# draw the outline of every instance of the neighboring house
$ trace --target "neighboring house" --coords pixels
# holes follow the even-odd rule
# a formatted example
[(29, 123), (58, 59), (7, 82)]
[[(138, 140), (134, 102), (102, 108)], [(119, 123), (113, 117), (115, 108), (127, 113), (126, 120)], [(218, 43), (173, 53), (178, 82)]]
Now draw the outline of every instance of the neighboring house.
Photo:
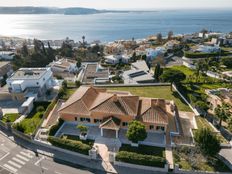
[(231, 79), (232, 77), (232, 71), (226, 71), (221, 73), (223, 74), (223, 75), (229, 79)]
[(52, 72), (55, 73), (61, 73), (63, 72), (74, 73), (78, 71), (78, 69), (76, 65), (77, 63), (77, 61), (65, 58), (61, 58), (63, 59), (60, 59), (56, 61), (51, 62), (48, 66), (51, 67)]
[(123, 79), (125, 84), (131, 84), (146, 83), (150, 83), (154, 82), (154, 80), (153, 73), (152, 75), (149, 71), (149, 69), (145, 61), (138, 61), (136, 62), (131, 64), (131, 70), (125, 71), (122, 76)]
[(109, 44), (105, 45), (104, 50), (105, 53), (111, 55), (111, 54), (115, 55), (122, 54), (124, 52), (125, 48), (123, 44), (122, 45), (120, 41), (114, 41), (116, 42), (107, 43)]
[(166, 49), (167, 50), (172, 50), (176, 49), (180, 47), (180, 41), (175, 40), (171, 40), (167, 42), (166, 42), (164, 46)]
[(137, 120), (144, 124), (148, 132), (155, 132), (163, 134), (166, 138), (170, 140), (172, 136), (179, 136), (180, 134), (179, 129), (180, 125), (178, 117), (178, 111), (173, 101), (168, 101), (163, 99), (151, 98), (147, 98), (136, 96), (134, 96), (127, 92), (117, 91), (108, 91), (105, 89), (94, 88), (94, 87), (81, 86), (62, 106), (58, 111), (60, 118), (68, 122), (73, 122), (79, 124), (85, 124), (91, 126), (98, 126), (101, 130), (101, 136), (104, 136), (105, 132), (110, 131), (115, 131), (115, 137), (118, 138), (119, 132), (122, 129), (127, 129), (130, 122)]
[(196, 49), (192, 50), (195, 52), (210, 53), (215, 53), (220, 52), (220, 47), (218, 45), (210, 46), (203, 45), (199, 45)]
[(166, 53), (166, 49), (163, 47), (158, 47), (154, 49), (150, 48), (145, 50), (147, 51), (146, 52), (147, 60), (151, 61), (152, 60), (159, 56), (164, 55)]
[(83, 71), (82, 73), (83, 75), (81, 81), (82, 83), (87, 84), (104, 83), (109, 83), (109, 69), (102, 68), (98, 63), (87, 63), (82, 71)]
[(0, 59), (3, 60), (13, 60), (14, 56), (14, 52), (10, 51), (0, 51)]
[(35, 100), (40, 96), (44, 95), (47, 90), (52, 88), (54, 84), (53, 75), (53, 74), (50, 68), (20, 68), (20, 69), (11, 75), (7, 80), (8, 89), (12, 96), (12, 100), (24, 101), (30, 97), (34, 97), (36, 99)]
[(129, 63), (129, 62), (131, 58), (130, 56), (126, 55), (109, 55), (104, 57), (105, 59), (105, 63), (113, 65), (115, 65), (121, 62), (125, 64)]
[(217, 88), (219, 89), (206, 90), (206, 94), (208, 95), (208, 102), (210, 103), (210, 107), (214, 112), (214, 110), (217, 106), (222, 104), (224, 102), (230, 104), (232, 107), (232, 89), (222, 88)]
[(13, 73), (13, 70), (11, 65), (10, 62), (6, 61), (0, 61), (0, 80), (1, 80), (8, 77), (9, 76)]

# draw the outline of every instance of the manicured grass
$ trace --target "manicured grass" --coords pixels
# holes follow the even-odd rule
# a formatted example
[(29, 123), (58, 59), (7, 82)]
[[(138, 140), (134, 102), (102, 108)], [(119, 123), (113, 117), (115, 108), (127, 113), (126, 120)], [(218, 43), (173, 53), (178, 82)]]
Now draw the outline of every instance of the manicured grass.
[(20, 114), (16, 113), (8, 113), (10, 114), (5, 114), (2, 119), (2, 120), (4, 123), (9, 122), (13, 123), (15, 120), (19, 118)]
[(181, 148), (179, 147), (173, 150), (174, 160), (176, 164), (179, 164), (179, 166), (181, 169), (188, 170), (196, 170), (214, 172), (231, 172), (231, 170), (221, 161), (218, 158), (214, 157), (207, 157), (202, 154), (198, 151), (194, 151), (194, 148), (196, 147), (183, 147)]
[(173, 69), (181, 71), (187, 76), (190, 76), (194, 74), (194, 71), (189, 68), (182, 65), (183, 66), (172, 66), (171, 69)]
[[(16, 126), (17, 129), (17, 126), (20, 130), (21, 131), (26, 134), (33, 134), (37, 128), (41, 123), (42, 121), (43, 115), (46, 109), (50, 103), (51, 102), (42, 102), (38, 103), (34, 103), (34, 108), (30, 114)], [(36, 112), (36, 108), (40, 106), (43, 106), (45, 110), (41, 112)]]
[[(215, 131), (211, 125), (209, 124), (207, 120), (201, 117), (196, 117), (196, 121), (197, 123), (198, 129), (206, 128), (210, 130), (212, 132), (216, 133), (217, 136), (221, 143), (228, 143), (228, 141), (219, 133), (215, 132)], [(194, 130), (193, 133), (195, 132)]]
[(170, 86), (151, 86), (147, 87), (108, 87), (109, 90), (126, 91), (128, 91), (135, 95), (142, 97), (158, 98), (162, 98), (168, 100), (174, 100), (175, 103), (180, 111), (183, 111), (192, 112), (192, 111), (189, 107), (181, 98), (176, 91), (172, 92), (170, 88)]
[(165, 148), (159, 147), (150, 146), (144, 145), (139, 145), (139, 147), (132, 147), (131, 145), (127, 144), (122, 144), (121, 149), (120, 147), (120, 151), (124, 151), (133, 152), (140, 154), (149, 155), (153, 155), (161, 157), (163, 157), (164, 159), (165, 155)]
[(67, 100), (77, 89), (78, 88), (70, 88), (66, 89), (65, 95), (61, 98), (64, 100)]

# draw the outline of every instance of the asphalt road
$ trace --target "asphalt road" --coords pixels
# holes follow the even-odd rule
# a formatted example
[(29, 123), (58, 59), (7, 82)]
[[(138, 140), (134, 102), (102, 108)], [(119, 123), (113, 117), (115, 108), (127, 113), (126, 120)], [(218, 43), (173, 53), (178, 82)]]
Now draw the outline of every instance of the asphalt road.
[(61, 162), (55, 161), (51, 158), (43, 156), (42, 155), (36, 156), (35, 153), (20, 146), (16, 144), (0, 133), (0, 174), (8, 174), (12, 173), (23, 174), (88, 174), (101, 173), (97, 172), (89, 171), (86, 169), (71, 167), (66, 165)]

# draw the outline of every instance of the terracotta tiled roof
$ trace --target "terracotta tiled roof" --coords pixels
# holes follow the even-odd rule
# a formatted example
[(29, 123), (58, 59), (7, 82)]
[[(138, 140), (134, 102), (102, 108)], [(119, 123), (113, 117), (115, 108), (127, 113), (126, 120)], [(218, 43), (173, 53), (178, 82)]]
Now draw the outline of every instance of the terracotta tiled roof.
[(64, 113), (72, 115), (85, 115), (90, 116), (95, 114), (93, 113), (101, 113), (105, 115), (130, 116), (135, 118), (143, 122), (149, 123), (164, 124), (170, 124), (170, 130), (176, 130), (175, 120), (171, 107), (174, 105), (169, 102), (163, 99), (158, 99), (138, 97), (139, 96), (128, 95), (120, 93), (120, 94), (109, 92), (105, 90), (92, 87), (81, 86), (66, 102), (59, 111), (60, 113)]
[(115, 115), (113, 114), (120, 115), (129, 115), (135, 117), (137, 114), (137, 110), (136, 106), (138, 106), (139, 98), (139, 97), (134, 96), (120, 97), (116, 95), (113, 96), (107, 100), (100, 104), (98, 106), (91, 110), (91, 111), (96, 112), (107, 113), (111, 115)]
[(138, 119), (141, 121), (149, 123), (164, 124), (168, 124), (168, 119), (169, 121), (168, 114), (166, 108), (166, 101), (163, 99), (157, 99), (145, 98), (141, 98), (140, 103), (140, 109)]
[(111, 129), (119, 129), (120, 127), (120, 122), (121, 122), (118, 118), (112, 117), (107, 117), (109, 118), (104, 119), (102, 124), (99, 126), (100, 128)]

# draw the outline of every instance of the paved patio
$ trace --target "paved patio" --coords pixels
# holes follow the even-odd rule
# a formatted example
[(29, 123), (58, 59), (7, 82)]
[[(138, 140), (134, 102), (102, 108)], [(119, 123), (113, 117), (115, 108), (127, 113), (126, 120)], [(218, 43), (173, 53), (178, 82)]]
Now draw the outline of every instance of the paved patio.
[[(143, 144), (155, 146), (165, 146), (166, 142), (165, 141), (165, 135), (162, 133), (148, 132), (147, 134), (147, 138), (142, 142), (140, 143)], [(57, 134), (56, 136), (60, 136), (63, 134), (76, 135), (80, 135), (80, 133), (78, 129), (76, 128), (78, 124), (66, 122), (61, 128)], [(88, 126), (88, 137), (86, 138), (94, 140), (100, 137), (101, 137), (101, 132), (98, 126)], [(130, 144), (131, 142), (127, 139), (126, 134), (126, 130), (124, 129), (120, 129), (119, 132), (119, 139), (121, 143), (126, 144)], [(103, 133), (106, 134), (108, 139), (109, 138), (111, 137), (108, 137), (112, 132), (111, 132), (105, 133), (108, 132), (106, 131)], [(114, 139), (114, 136), (112, 136), (111, 139)]]

